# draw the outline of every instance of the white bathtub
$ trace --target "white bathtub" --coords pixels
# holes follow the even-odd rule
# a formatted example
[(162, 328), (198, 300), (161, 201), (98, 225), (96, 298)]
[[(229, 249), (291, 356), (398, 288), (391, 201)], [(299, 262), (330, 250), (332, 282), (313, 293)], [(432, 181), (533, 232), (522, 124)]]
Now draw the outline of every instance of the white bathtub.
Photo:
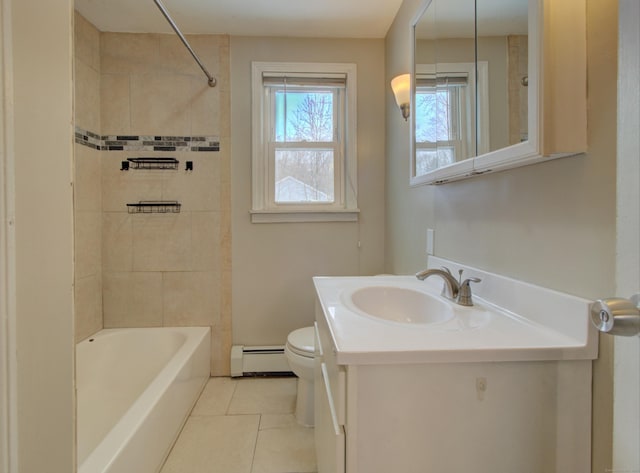
[(179, 327), (181, 328), (105, 329), (77, 344), (76, 353), (77, 421), (77, 449), (78, 473), (157, 473), (210, 374), (210, 329), (206, 327)]

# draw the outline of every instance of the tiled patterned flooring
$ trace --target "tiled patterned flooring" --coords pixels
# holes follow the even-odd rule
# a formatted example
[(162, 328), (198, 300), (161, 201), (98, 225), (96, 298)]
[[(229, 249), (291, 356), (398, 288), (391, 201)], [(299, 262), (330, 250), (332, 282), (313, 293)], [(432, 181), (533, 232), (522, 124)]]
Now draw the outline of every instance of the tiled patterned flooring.
[(296, 423), (294, 416), (296, 389), (296, 378), (210, 378), (166, 461), (160, 473), (307, 473), (316, 471), (313, 429), (302, 427)]

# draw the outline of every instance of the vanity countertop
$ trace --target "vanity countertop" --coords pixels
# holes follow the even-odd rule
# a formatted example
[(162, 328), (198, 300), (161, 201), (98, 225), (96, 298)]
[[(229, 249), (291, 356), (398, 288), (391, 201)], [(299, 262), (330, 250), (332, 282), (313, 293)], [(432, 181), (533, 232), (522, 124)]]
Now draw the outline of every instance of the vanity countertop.
[[(589, 322), (589, 301), (569, 295), (484, 272), (471, 269), (466, 274), (483, 278), (485, 290), (479, 284), (473, 307), (462, 307), (441, 297), (442, 279), (433, 277), (421, 282), (413, 276), (333, 277), (314, 277), (313, 279), (321, 308), (325, 316), (336, 352), (337, 363), (345, 365), (462, 362), (561, 360), (583, 360), (597, 358), (597, 333)], [(425, 293), (442, 300), (453, 307), (454, 317), (444, 321), (430, 324), (412, 324), (376, 319), (361, 312), (351, 302), (350, 295), (358, 289), (373, 286), (402, 288)], [(502, 298), (500, 306), (483, 298), (480, 293), (492, 294), (486, 287), (491, 286), (494, 292), (497, 285), (510, 292)]]

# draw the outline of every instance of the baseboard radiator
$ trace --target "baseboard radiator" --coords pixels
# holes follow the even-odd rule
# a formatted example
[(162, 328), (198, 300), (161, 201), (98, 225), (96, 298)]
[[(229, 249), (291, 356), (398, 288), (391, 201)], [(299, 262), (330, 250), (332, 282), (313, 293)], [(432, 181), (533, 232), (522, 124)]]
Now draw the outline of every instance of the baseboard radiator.
[(231, 377), (254, 376), (289, 376), (293, 375), (285, 356), (283, 346), (251, 346), (233, 345), (231, 352)]

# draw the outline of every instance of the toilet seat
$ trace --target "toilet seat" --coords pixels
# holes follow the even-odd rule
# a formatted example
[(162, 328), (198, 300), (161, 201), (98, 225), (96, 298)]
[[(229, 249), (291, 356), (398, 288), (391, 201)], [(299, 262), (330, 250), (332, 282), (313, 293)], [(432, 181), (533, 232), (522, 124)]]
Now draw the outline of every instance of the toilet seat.
[(314, 341), (315, 335), (313, 327), (306, 327), (292, 331), (287, 338), (287, 346), (289, 350), (297, 355), (312, 359), (314, 356), (315, 345)]

